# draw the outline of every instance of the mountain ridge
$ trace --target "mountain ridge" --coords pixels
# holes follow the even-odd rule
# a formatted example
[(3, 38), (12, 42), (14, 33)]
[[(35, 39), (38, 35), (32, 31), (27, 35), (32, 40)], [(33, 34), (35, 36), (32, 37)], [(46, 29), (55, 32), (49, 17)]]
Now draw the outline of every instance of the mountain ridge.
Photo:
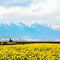
[(33, 39), (60, 39), (60, 30), (54, 30), (51, 28), (41, 25), (37, 23), (31, 25), (31, 27), (29, 27), (26, 25), (20, 22), (21, 23), (17, 23), (19, 24), (17, 25), (13, 23), (9, 24), (11, 25), (5, 24), (1, 24), (0, 29), (0, 36), (11, 38), (15, 38), (15, 37), (19, 38), (23, 38), (24, 36), (24, 38)]

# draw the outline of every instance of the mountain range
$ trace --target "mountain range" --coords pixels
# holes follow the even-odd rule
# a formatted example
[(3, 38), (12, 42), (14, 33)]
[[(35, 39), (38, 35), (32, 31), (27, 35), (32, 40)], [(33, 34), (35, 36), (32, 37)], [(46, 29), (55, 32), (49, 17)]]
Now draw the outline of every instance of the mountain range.
[(14, 38), (21, 38), (34, 39), (50, 39), (48, 40), (60, 39), (60, 30), (55, 30), (47, 26), (39, 25), (41, 24), (35, 23), (33, 24), (29, 27), (26, 25), (20, 22), (21, 23), (17, 23), (19, 24), (17, 25), (13, 23), (9, 24), (11, 25), (5, 24), (1, 24), (0, 27), (0, 37)]

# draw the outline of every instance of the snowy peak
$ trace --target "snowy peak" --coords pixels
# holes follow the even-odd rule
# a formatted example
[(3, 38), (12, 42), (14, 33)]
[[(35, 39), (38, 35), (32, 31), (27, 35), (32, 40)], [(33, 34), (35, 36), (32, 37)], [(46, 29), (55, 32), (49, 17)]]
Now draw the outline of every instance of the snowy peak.
[(32, 28), (36, 28), (45, 27), (37, 23), (35, 23), (31, 25)]
[(34, 28), (39, 31), (42, 30), (53, 30), (47, 26), (44, 26), (37, 23), (33, 23), (35, 24), (31, 25), (31, 28)]

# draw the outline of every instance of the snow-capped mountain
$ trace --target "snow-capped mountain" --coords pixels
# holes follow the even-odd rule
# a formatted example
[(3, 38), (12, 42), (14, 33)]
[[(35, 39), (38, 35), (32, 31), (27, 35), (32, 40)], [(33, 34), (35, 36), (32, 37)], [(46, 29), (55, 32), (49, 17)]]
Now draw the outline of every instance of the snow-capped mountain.
[(29, 27), (26, 25), (20, 22), (21, 23), (16, 24), (12, 23), (10, 25), (6, 24), (1, 24), (0, 29), (0, 36), (10, 38), (17, 38), (15, 37), (20, 38), (24, 38), (22, 37), (29, 39), (53, 39), (51, 40), (56, 39), (60, 39), (60, 30), (54, 30), (47, 26), (48, 27), (38, 24), (39, 23), (34, 23), (34, 24), (30, 26), (32, 27)]

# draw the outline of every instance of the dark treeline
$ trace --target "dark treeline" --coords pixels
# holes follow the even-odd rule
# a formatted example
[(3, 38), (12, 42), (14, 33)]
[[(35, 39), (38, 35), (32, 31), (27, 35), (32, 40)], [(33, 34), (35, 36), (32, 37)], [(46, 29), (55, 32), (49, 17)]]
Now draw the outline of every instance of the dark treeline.
[(0, 42), (0, 45), (13, 45), (20, 44), (24, 45), (25, 44), (29, 44), (40, 43), (47, 43), (56, 44), (60, 44), (60, 42), (45, 42), (41, 41), (43, 42)]

